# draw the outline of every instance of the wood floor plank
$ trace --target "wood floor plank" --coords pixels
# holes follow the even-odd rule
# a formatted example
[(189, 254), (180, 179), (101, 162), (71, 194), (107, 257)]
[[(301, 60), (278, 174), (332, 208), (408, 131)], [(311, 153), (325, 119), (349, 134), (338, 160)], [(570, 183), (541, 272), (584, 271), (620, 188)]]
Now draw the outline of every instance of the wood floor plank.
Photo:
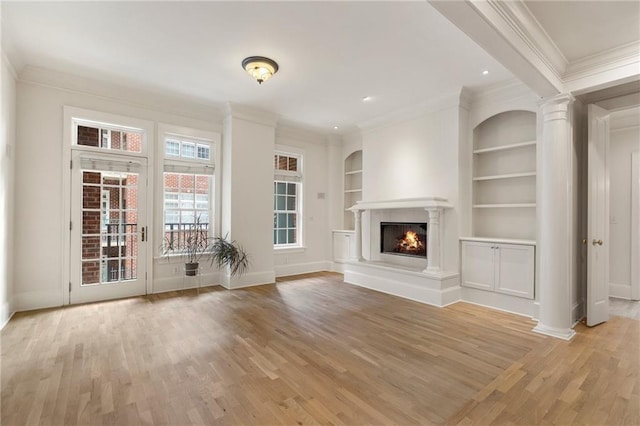
[(577, 336), (569, 343), (532, 333), (533, 320), (464, 303), (437, 308), (346, 284), (338, 274), (319, 273), (277, 280), (277, 284), (229, 291), (215, 287), (122, 300), (16, 314), (1, 334), (1, 424), (99, 424), (112, 425), (180, 424), (322, 424), (345, 425), (374, 424), (595, 424), (640, 424), (639, 341), (640, 321), (616, 317), (596, 328), (576, 327)]

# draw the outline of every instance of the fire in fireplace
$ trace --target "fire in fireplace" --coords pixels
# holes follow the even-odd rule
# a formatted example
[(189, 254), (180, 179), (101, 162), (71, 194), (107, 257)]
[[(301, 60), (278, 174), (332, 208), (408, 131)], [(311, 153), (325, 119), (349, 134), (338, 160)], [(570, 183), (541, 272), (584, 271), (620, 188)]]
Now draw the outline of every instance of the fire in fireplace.
[(424, 258), (427, 254), (427, 223), (409, 223), (387, 222), (381, 222), (381, 253), (420, 257)]

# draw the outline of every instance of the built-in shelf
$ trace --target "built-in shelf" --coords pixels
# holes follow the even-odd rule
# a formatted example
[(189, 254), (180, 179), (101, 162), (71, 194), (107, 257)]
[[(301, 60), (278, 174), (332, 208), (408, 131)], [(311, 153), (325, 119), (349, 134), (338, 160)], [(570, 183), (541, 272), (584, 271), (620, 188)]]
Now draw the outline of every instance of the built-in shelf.
[(513, 203), (511, 204), (475, 204), (474, 203), (473, 208), (534, 208), (536, 207), (536, 203)]
[(473, 151), (474, 154), (478, 154), (487, 153), (506, 150), (515, 149), (521, 148), (529, 146), (535, 146), (537, 141), (528, 141), (526, 142), (516, 143), (512, 144), (492, 147), (489, 148), (477, 149)]
[(488, 237), (527, 241), (536, 240), (537, 213), (536, 209), (537, 195), (536, 191), (537, 177), (537, 123), (536, 114), (531, 111), (518, 110), (504, 112), (494, 115), (478, 125), (473, 131), (473, 146), (470, 150), (473, 165), (472, 178), (472, 193), (471, 210), (472, 228), (471, 232), (473, 237)]
[(526, 172), (522, 173), (517, 173), (503, 174), (490, 176), (474, 177), (473, 180), (476, 181), (492, 180), (517, 178), (528, 177), (536, 176), (536, 172)]
[(360, 189), (348, 189), (343, 192), (347, 193), (355, 193), (362, 192), (362, 191), (361, 187)]
[(346, 170), (345, 175), (347, 175), (362, 174), (362, 170), (355, 170), (351, 171), (347, 171)]
[(344, 229), (355, 229), (354, 216), (352, 212), (347, 210), (356, 204), (357, 202), (362, 200), (363, 176), (362, 150), (358, 150), (351, 153), (344, 161), (344, 188), (344, 207), (345, 211), (344, 216)]

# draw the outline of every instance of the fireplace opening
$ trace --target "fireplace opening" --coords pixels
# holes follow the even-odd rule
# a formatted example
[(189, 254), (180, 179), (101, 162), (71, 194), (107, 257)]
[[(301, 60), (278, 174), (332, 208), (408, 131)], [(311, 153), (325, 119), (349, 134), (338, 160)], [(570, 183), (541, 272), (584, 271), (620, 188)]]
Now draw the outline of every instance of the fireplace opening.
[(410, 223), (388, 222), (381, 222), (381, 253), (417, 257), (426, 258), (427, 252), (427, 223)]

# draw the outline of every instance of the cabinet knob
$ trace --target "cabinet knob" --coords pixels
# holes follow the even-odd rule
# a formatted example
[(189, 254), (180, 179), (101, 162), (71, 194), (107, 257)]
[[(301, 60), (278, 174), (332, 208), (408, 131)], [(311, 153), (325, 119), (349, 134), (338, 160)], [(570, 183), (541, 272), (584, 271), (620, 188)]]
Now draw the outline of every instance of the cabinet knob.
[(603, 241), (601, 240), (596, 240), (594, 239), (592, 243), (593, 246), (597, 245), (601, 246), (603, 245)]

